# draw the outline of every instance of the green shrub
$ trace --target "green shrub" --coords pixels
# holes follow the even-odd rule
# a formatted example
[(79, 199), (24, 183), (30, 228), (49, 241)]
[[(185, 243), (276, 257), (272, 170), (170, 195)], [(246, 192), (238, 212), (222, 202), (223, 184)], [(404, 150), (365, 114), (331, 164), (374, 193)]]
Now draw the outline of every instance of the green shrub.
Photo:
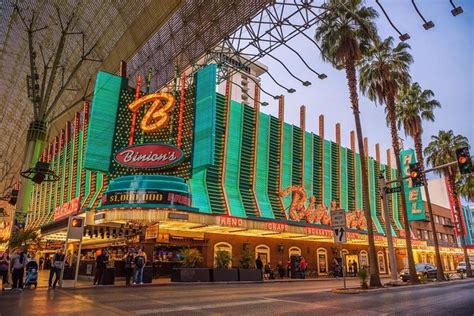
[(193, 268), (198, 266), (203, 262), (203, 258), (199, 250), (190, 248), (186, 248), (181, 251), (181, 254), (184, 258), (182, 265), (184, 267)]
[(239, 261), (240, 265), (240, 267), (244, 269), (248, 269), (252, 267), (252, 264), (254, 260), (255, 255), (256, 254), (248, 249), (243, 252), (242, 256)]
[(220, 250), (216, 252), (215, 257), (216, 268), (226, 269), (231, 267), (232, 257), (230, 253), (226, 251), (225, 251)]
[(424, 274), (419, 276), (420, 283), (424, 284), (427, 283), (428, 279), (426, 275)]
[(361, 287), (364, 289), (368, 289), (367, 278), (368, 280), (368, 274), (367, 270), (363, 268), (358, 271), (358, 276), (361, 282)]

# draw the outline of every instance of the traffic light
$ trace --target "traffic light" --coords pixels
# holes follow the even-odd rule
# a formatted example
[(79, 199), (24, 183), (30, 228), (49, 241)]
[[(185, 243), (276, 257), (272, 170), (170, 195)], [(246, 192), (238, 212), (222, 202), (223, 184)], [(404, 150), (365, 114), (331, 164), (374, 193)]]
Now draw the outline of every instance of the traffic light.
[(473, 171), (471, 158), (470, 155), (468, 147), (464, 147), (456, 149), (456, 153), (458, 165), (461, 174), (468, 174), (472, 172)]
[(71, 223), (71, 227), (81, 228), (83, 225), (83, 219), (81, 218), (74, 217), (73, 219), (72, 217)]
[(423, 177), (422, 176), (421, 167), (420, 163), (417, 162), (409, 165), (410, 173), (410, 177), (412, 182), (412, 186), (415, 187), (419, 187), (424, 185)]

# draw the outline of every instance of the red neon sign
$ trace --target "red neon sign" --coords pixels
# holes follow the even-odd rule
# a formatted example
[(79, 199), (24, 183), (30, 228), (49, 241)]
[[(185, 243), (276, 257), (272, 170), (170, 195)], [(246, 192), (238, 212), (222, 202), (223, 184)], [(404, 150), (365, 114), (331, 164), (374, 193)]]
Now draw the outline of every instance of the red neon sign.
[(161, 168), (168, 167), (177, 163), (183, 158), (183, 153), (179, 148), (166, 144), (143, 144), (141, 145), (136, 145), (127, 147), (116, 153), (115, 160), (119, 163), (128, 167), (139, 168)]

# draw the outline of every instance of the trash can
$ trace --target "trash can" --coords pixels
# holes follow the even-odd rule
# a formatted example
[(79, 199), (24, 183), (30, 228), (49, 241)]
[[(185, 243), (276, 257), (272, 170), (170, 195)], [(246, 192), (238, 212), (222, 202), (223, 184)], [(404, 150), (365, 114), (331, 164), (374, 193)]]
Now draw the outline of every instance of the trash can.
[(102, 286), (103, 285), (112, 285), (114, 284), (115, 274), (115, 268), (106, 268), (103, 273), (101, 281)]
[(142, 278), (143, 283), (152, 283), (153, 275), (153, 267), (151, 266), (146, 266), (144, 267), (143, 276), (143, 280)]

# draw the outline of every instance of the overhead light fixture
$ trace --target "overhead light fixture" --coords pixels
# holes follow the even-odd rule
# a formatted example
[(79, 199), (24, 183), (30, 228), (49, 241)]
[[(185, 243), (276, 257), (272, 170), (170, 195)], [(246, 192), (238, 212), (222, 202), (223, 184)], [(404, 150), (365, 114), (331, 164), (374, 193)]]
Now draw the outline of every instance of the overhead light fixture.
[(270, 104), (267, 102), (261, 102), (261, 105), (263, 106), (267, 106)]
[(305, 81), (301, 84), (304, 84), (302, 85), (306, 87), (311, 85), (311, 82), (307, 81)]
[(322, 80), (326, 79), (327, 77), (327, 75), (323, 73), (322, 73), (318, 75), (318, 78)]
[(451, 10), (452, 15), (455, 16), (459, 15), (459, 14), (463, 13), (463, 10), (461, 6), (457, 7), (455, 7), (455, 8)]
[(400, 35), (399, 38), (401, 41), (405, 41), (411, 38), (409, 34), (407, 33)]
[(292, 93), (296, 92), (297, 91), (293, 88), (289, 88), (288, 90), (287, 88), (287, 92), (291, 94)]
[(429, 21), (425, 23), (424, 22), (423, 26), (425, 30), (428, 30), (434, 27), (434, 23), (431, 21)]

